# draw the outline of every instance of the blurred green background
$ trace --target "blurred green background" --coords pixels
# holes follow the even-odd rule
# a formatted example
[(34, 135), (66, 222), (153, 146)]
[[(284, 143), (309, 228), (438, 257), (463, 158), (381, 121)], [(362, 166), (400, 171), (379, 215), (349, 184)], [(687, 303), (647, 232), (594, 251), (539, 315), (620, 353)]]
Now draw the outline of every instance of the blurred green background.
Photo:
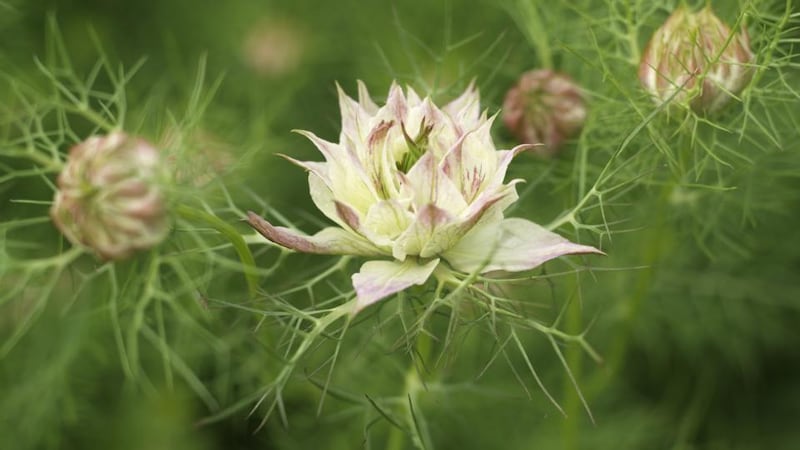
[[(548, 264), (546, 273), (568, 274), (512, 287), (531, 306), (525, 312), (547, 325), (564, 313), (560, 326), (573, 334), (590, 327), (586, 338), (605, 360), (598, 365), (576, 346), (558, 343), (595, 419), (593, 424), (549, 340), (531, 329), (522, 339), (541, 379), (567, 414), (563, 416), (536, 386), (518, 352), (501, 353), (486, 329), (466, 323), (418, 400), (433, 447), (444, 449), (530, 448), (599, 449), (792, 449), (800, 445), (800, 185), (798, 8), (788, 1), (712, 1), (720, 16), (732, 23), (744, 12), (761, 72), (745, 98), (715, 118), (693, 122), (660, 116), (631, 134), (655, 107), (638, 86), (636, 69), (641, 48), (677, 2), (596, 0), (568, 2), (436, 0), (384, 1), (214, 1), (0, 0), (0, 102), (4, 108), (4, 140), (15, 136), (9, 125), (21, 109), (13, 87), (21, 83), (42, 94), (52, 91), (36, 64), (63, 43), (75, 73), (85, 77), (104, 51), (110, 61), (128, 68), (147, 58), (128, 86), (129, 126), (157, 141), (169, 127), (167, 109), (181, 113), (192, 93), (201, 60), (207, 62), (205, 92), (211, 100), (197, 126), (227, 147), (237, 163), (225, 179), (240, 209), (275, 209), (309, 232), (324, 223), (310, 201), (303, 172), (275, 155), (282, 152), (303, 161), (321, 158), (311, 144), (289, 131), (300, 127), (334, 141), (340, 129), (335, 82), (352, 95), (360, 78), (379, 101), (394, 79), (447, 102), (475, 79), (488, 112), (498, 112), (506, 91), (523, 71), (546, 65), (568, 73), (587, 90), (591, 114), (582, 134), (552, 161), (522, 154), (509, 175), (528, 180), (514, 214), (545, 224), (576, 205), (607, 164), (614, 174), (604, 185), (603, 209), (593, 198), (579, 216), (588, 223), (609, 224), (597, 233), (563, 227), (560, 232), (603, 247), (609, 257), (590, 261), (595, 271), (581, 271), (565, 261)], [(0, 361), (0, 449), (296, 449), (413, 448), (413, 438), (398, 433), (366, 397), (389, 404), (403, 389), (410, 358), (400, 341), (402, 326), (374, 313), (355, 323), (344, 338), (323, 409), (318, 412), (325, 363), (335, 345), (324, 341), (305, 359), (282, 395), (286, 408), (259, 429), (263, 410), (249, 414), (252, 402), (209, 424), (198, 422), (252, 395), (281, 368), (277, 331), (259, 328), (258, 301), (243, 309), (246, 288), (237, 273), (216, 272), (203, 293), (219, 304), (167, 320), (171, 347), (204, 388), (162, 374), (157, 344), (140, 350), (145, 382), (132, 382), (121, 363), (108, 310), (109, 286), (92, 285), (74, 296), (80, 282), (67, 276), (20, 341)], [(39, 177), (6, 180), (0, 188), (1, 221), (46, 216), (46, 206), (15, 203), (18, 198), (49, 200), (53, 194)], [(261, 286), (266, 292), (279, 292), (327, 266), (327, 258), (292, 254)], [(33, 285), (0, 306), (0, 338), (8, 339), (25, 316), (38, 287)], [(3, 242), (17, 253), (36, 252), (11, 243), (37, 242), (52, 251), (57, 244), (54, 229), (46, 224), (8, 233)], [(495, 126), (498, 149), (516, 145), (499, 122)], [(134, 261), (120, 268), (135, 285), (143, 266)], [(0, 156), (3, 171), (21, 170), (29, 163)], [(448, 332), (448, 319), (434, 319), (430, 331), (440, 336)], [(341, 274), (328, 289), (347, 286), (348, 274)], [(230, 211), (227, 217), (243, 233), (249, 232)], [(613, 156), (630, 136), (621, 157)]]

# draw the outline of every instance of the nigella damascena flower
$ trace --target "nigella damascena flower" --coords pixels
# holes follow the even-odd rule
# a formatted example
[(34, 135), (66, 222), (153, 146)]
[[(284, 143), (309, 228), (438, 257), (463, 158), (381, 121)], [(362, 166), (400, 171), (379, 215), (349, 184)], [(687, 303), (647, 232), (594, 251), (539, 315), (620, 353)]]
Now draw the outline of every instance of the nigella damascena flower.
[(160, 186), (161, 171), (158, 150), (142, 139), (129, 136), (122, 132), (114, 132), (104, 136), (93, 136), (71, 148), (66, 165), (57, 180), (58, 189), (50, 212), (55, 224), (73, 244), (87, 246), (103, 259), (116, 260), (126, 258), (136, 251), (150, 248), (161, 242), (166, 236), (169, 230), (164, 194)]
[(471, 86), (459, 97), (440, 109), (427, 97), (423, 99), (410, 88), (405, 93), (396, 85), (391, 86), (385, 106), (380, 107), (373, 102), (363, 84), (359, 83), (359, 98), (356, 102), (339, 89), (342, 129), (338, 143), (328, 142), (307, 131), (299, 132), (311, 140), (324, 156), (325, 162), (292, 161), (308, 170), (311, 197), (317, 207), (337, 225), (309, 237), (287, 228), (274, 226), (255, 214), (249, 212), (249, 223), (269, 240), (294, 250), (311, 253), (360, 255), (372, 258), (352, 278), (357, 297), (356, 310), (411, 286), (422, 284), (432, 275), (447, 276), (452, 270), (464, 273), (527, 270), (564, 254), (600, 252), (592, 247), (572, 243), (528, 220), (517, 218), (504, 218), (503, 211), (517, 199), (515, 185), (519, 180), (504, 183), (506, 170), (513, 157), (528, 146), (523, 145), (510, 150), (497, 151), (489, 134), (493, 120), (480, 111), (478, 91)]
[(537, 153), (547, 156), (555, 154), (565, 139), (572, 137), (582, 128), (587, 116), (587, 110), (583, 95), (579, 87), (566, 75), (547, 69), (539, 69), (523, 73), (516, 85), (507, 92), (503, 106), (503, 120), (506, 126), (520, 142), (530, 144), (543, 144), (533, 148)]
[(719, 110), (744, 88), (752, 77), (752, 70), (748, 65), (753, 61), (753, 54), (749, 47), (749, 38), (746, 29), (732, 36), (730, 28), (715, 15), (709, 6), (694, 14), (685, 7), (679, 7), (653, 35), (642, 57), (639, 69), (639, 77), (643, 86), (659, 104), (667, 100), (680, 89), (673, 99), (679, 104), (687, 104), (696, 112), (714, 113)]

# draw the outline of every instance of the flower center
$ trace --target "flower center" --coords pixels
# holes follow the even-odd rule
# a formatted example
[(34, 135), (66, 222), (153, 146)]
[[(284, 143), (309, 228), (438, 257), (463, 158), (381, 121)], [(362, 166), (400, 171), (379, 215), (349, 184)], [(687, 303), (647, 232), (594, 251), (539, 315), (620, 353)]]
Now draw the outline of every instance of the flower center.
[(433, 129), (433, 124), (428, 125), (424, 116), (420, 124), (417, 136), (412, 139), (408, 133), (403, 122), (400, 123), (402, 132), (405, 139), (408, 150), (397, 164), (397, 168), (404, 173), (408, 173), (411, 168), (424, 154), (427, 150), (429, 136)]

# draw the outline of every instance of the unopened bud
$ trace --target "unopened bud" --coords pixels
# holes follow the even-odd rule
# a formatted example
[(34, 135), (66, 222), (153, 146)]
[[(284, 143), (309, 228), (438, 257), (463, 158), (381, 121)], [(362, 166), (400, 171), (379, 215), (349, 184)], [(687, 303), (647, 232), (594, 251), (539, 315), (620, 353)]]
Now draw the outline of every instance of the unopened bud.
[(88, 247), (103, 259), (112, 260), (124, 259), (138, 250), (148, 249), (160, 243), (169, 232), (169, 223), (165, 207), (165, 200), (160, 181), (161, 170), (158, 150), (142, 139), (131, 137), (121, 132), (115, 132), (108, 135), (91, 137), (71, 148), (66, 165), (57, 180), (58, 188), (50, 213), (55, 223), (71, 243)]
[(749, 46), (749, 37), (745, 29), (732, 36), (730, 28), (715, 15), (709, 6), (694, 14), (684, 7), (679, 7), (653, 35), (642, 57), (639, 69), (639, 77), (642, 84), (659, 105), (672, 97), (675, 103), (689, 107), (699, 113), (703, 112), (714, 113), (727, 104), (732, 97), (738, 95), (751, 79), (752, 71), (748, 65), (754, 58)]
[(584, 124), (587, 114), (587, 110), (583, 95), (579, 87), (568, 76), (546, 69), (525, 72), (514, 87), (506, 94), (503, 107), (503, 122), (521, 143), (544, 144), (533, 149), (538, 153), (547, 156), (555, 154), (564, 141), (578, 133)]
[(307, 38), (299, 26), (289, 21), (271, 20), (262, 20), (251, 29), (243, 42), (242, 51), (245, 64), (258, 75), (265, 77), (274, 77), (286, 75), (296, 70), (302, 61), (307, 49)]

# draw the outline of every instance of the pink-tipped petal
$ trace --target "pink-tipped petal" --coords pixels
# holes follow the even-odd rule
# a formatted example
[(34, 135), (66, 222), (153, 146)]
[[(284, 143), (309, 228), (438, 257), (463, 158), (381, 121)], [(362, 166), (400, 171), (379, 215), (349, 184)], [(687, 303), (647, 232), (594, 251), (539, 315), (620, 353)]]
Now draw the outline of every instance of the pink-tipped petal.
[(336, 227), (326, 228), (312, 236), (304, 235), (288, 228), (273, 225), (253, 212), (248, 212), (247, 222), (258, 232), (269, 240), (284, 247), (303, 253), (338, 255), (379, 256), (384, 254), (371, 243), (355, 234)]
[(370, 305), (411, 286), (424, 284), (431, 275), (439, 262), (439, 258), (420, 265), (416, 260), (409, 259), (403, 262), (391, 261), (369, 261), (362, 265), (360, 271), (352, 276), (352, 280), (357, 296), (355, 313)]
[(400, 261), (405, 260), (407, 255), (418, 255), (424, 257), (430, 257), (436, 255), (436, 251), (425, 251), (427, 247), (446, 248), (452, 244), (449, 240), (447, 245), (443, 241), (454, 236), (438, 233), (439, 229), (446, 226), (452, 222), (454, 218), (445, 210), (440, 208), (433, 204), (423, 206), (417, 214), (414, 221), (396, 240), (392, 249), (394, 257)]
[(532, 269), (550, 260), (564, 255), (589, 253), (604, 254), (599, 250), (590, 246), (573, 243), (557, 234), (550, 231), (533, 222), (518, 218), (509, 218), (497, 223), (478, 224), (455, 246), (442, 255), (456, 270), (469, 273), (479, 270), (483, 273), (500, 270), (514, 272)]

